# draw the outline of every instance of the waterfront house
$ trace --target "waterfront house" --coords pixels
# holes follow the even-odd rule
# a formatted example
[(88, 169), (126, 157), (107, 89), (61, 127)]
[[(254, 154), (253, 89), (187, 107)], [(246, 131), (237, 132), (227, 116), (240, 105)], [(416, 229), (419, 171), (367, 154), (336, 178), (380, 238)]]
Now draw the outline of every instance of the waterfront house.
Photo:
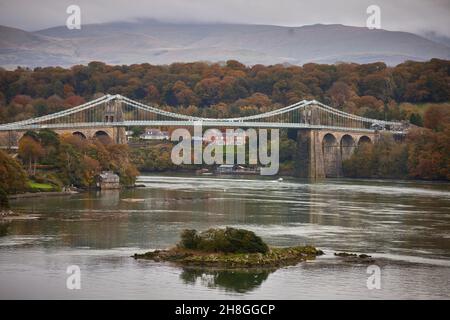
[(120, 187), (120, 179), (118, 175), (111, 171), (103, 171), (102, 173), (98, 175), (97, 182), (97, 187), (102, 190), (113, 189), (119, 189)]
[(127, 139), (127, 141), (131, 140), (131, 139), (133, 136), (134, 132), (130, 130), (126, 130), (128, 131), (125, 131), (125, 135)]
[(221, 164), (217, 169), (217, 173), (222, 174), (233, 173), (235, 170), (236, 165), (232, 164)]
[(217, 175), (218, 174), (231, 174), (244, 175), (248, 175), (259, 174), (260, 170), (259, 168), (249, 168), (236, 164), (223, 164), (219, 166), (218, 166), (216, 170)]

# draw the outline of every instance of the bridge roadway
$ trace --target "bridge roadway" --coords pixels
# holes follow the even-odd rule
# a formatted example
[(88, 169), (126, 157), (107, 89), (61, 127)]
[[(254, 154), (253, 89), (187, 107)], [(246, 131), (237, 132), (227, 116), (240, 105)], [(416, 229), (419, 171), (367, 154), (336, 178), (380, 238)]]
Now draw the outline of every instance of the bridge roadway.
[[(183, 127), (198, 126), (209, 127), (258, 128), (298, 129), (333, 130), (343, 130), (351, 132), (364, 132), (371, 133), (378, 130), (372, 129), (334, 126), (317, 125), (306, 123), (289, 123), (267, 122), (256, 122), (234, 121), (217, 120), (215, 121), (210, 120), (206, 121), (188, 121), (162, 120), (146, 121), (117, 121), (113, 122), (67, 123), (43, 124), (32, 124), (19, 127), (14, 127), (0, 126), (0, 131), (20, 131), (50, 129), (74, 129), (93, 128), (116, 127), (131, 127), (135, 126), (148, 127)], [(389, 131), (395, 134), (400, 134), (404, 132), (391, 130)]]
[(377, 120), (354, 115), (332, 108), (314, 100), (310, 101), (303, 100), (289, 106), (259, 114), (243, 117), (223, 119), (203, 118), (170, 112), (129, 99), (120, 95), (106, 95), (76, 107), (41, 117), (0, 125), (0, 145), (12, 147), (17, 146), (20, 139), (27, 130), (34, 130), (51, 129), (60, 134), (74, 134), (87, 139), (93, 139), (101, 135), (107, 135), (117, 143), (126, 143), (125, 131), (127, 127), (139, 126), (144, 127), (184, 127), (201, 126), (205, 128), (249, 128), (288, 129), (297, 141), (297, 149), (294, 153), (296, 158), (299, 176), (309, 178), (339, 177), (342, 173), (342, 161), (351, 156), (357, 146), (362, 143), (376, 141), (382, 131), (395, 135), (403, 135), (407, 129), (404, 123)]

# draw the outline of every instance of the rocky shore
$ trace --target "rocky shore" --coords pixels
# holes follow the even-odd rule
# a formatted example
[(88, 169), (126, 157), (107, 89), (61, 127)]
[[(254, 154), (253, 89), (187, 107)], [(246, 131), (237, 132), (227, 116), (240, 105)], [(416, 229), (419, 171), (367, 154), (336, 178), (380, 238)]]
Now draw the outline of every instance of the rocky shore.
[(0, 219), (5, 218), (15, 217), (19, 216), (19, 215), (11, 210), (5, 209), (1, 209), (0, 212)]
[(13, 221), (14, 220), (30, 220), (39, 219), (41, 215), (33, 214), (28, 214), (20, 213), (13, 211), (9, 209), (0, 209), (0, 223)]
[(313, 260), (318, 256), (323, 254), (323, 252), (311, 246), (297, 246), (299, 247), (275, 248), (269, 248), (268, 252), (264, 253), (209, 253), (191, 250), (177, 248), (173, 248), (166, 250), (158, 250), (134, 255), (134, 259), (145, 259), (152, 260), (157, 262), (162, 261), (172, 262), (187, 266), (219, 267), (234, 268), (263, 267), (280, 267), (297, 264), (303, 261), (309, 260)]
[(375, 259), (371, 256), (366, 254), (360, 254), (344, 252), (336, 252), (335, 251), (334, 256), (341, 258), (344, 262), (359, 263), (374, 263)]
[(50, 196), (54, 196), (71, 195), (79, 193), (78, 191), (51, 191), (47, 192), (29, 192), (17, 194), (9, 195), (8, 198), (10, 200), (14, 200), (26, 198), (45, 197)]

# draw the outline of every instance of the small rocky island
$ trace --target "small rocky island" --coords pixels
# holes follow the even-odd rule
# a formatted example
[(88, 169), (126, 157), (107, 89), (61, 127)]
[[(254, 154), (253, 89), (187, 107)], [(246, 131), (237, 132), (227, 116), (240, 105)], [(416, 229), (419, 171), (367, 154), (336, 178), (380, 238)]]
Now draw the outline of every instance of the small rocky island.
[(203, 232), (199, 232), (189, 229), (182, 232), (180, 241), (177, 246), (166, 250), (157, 250), (141, 254), (134, 254), (134, 259), (146, 259), (156, 261), (165, 261), (177, 263), (186, 266), (219, 267), (224, 268), (281, 267), (296, 264), (303, 261), (315, 259), (316, 256), (324, 254), (323, 252), (311, 246), (301, 246), (280, 248), (274, 247), (269, 247), (261, 238), (251, 231), (228, 227), (224, 229), (210, 229)]

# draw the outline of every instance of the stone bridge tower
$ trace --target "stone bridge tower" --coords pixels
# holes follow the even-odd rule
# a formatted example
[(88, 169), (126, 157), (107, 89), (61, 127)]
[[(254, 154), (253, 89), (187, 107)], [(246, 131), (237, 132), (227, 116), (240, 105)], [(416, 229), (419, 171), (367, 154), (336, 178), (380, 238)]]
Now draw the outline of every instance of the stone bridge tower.
[[(118, 98), (111, 101), (106, 102), (102, 120), (105, 124), (105, 127), (107, 127), (109, 123), (115, 123), (124, 121), (122, 102), (121, 98)], [(117, 126), (113, 126), (113, 136), (116, 143), (126, 143), (126, 132), (125, 127)]]
[(123, 121), (123, 117), (122, 102), (120, 99), (116, 99), (111, 101), (106, 102), (103, 117), (103, 122), (119, 122)]

